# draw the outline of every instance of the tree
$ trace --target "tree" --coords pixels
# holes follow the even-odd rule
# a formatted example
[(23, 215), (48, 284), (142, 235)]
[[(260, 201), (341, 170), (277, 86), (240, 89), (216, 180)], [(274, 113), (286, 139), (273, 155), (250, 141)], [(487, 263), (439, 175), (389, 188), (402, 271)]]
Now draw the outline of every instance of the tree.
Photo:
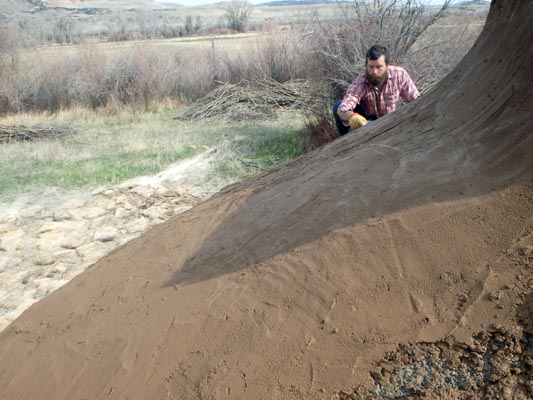
[(252, 9), (247, 1), (242, 0), (242, 1), (235, 0), (227, 3), (223, 6), (225, 13), (224, 17), (226, 18), (228, 28), (235, 31), (240, 32), (245, 32), (246, 28), (248, 24)]

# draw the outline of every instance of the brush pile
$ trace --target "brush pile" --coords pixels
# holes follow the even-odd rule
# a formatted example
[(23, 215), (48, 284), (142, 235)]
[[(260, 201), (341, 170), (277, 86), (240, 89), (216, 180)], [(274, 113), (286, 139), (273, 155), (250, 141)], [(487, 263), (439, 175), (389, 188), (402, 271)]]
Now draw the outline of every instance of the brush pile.
[(194, 104), (189, 111), (183, 114), (180, 118), (186, 120), (197, 121), (212, 118), (222, 118), (230, 120), (243, 120), (274, 115), (278, 109), (301, 108), (308, 106), (310, 88), (308, 81), (296, 80), (285, 83), (280, 83), (271, 79), (256, 79), (252, 80), (244, 79), (236, 84), (225, 84), (216, 88)]
[(10, 126), (4, 125), (0, 125), (0, 143), (31, 141), (53, 139), (59, 139), (72, 132), (70, 127), (63, 125), (36, 125), (32, 126), (20, 125), (14, 125)]

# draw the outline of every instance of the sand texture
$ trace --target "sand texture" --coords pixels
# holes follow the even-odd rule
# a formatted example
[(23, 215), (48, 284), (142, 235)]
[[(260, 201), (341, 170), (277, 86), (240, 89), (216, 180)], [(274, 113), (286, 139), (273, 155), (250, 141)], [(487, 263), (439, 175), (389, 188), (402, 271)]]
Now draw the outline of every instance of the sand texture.
[(526, 0), (494, 0), (482, 35), (460, 65), (432, 91), (393, 113), (281, 167), (224, 189), (211, 199), (170, 220), (114, 251), (58, 290), (32, 306), (0, 334), (0, 399), (265, 399), (395, 398), (399, 395), (431, 399), (454, 399), (469, 393), (484, 398), (532, 399), (531, 375), (533, 222), (533, 45), (533, 2)]

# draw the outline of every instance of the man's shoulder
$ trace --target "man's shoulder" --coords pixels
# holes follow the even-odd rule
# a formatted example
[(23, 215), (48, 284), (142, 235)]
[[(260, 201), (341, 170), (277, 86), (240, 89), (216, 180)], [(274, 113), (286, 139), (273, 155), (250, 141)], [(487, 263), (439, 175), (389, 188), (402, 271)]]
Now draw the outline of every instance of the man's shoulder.
[(390, 65), (387, 69), (388, 69), (389, 73), (397, 75), (402, 75), (407, 73), (407, 71), (402, 67), (398, 66), (394, 66)]

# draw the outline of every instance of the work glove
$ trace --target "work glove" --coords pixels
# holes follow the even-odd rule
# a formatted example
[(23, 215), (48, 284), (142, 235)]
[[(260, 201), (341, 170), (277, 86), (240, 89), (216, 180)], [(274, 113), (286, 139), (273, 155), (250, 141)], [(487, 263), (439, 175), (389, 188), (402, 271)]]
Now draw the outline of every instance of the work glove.
[(367, 122), (366, 118), (361, 115), (357, 113), (354, 113), (349, 119), (349, 124), (352, 130), (354, 131), (363, 126), (367, 124)]

